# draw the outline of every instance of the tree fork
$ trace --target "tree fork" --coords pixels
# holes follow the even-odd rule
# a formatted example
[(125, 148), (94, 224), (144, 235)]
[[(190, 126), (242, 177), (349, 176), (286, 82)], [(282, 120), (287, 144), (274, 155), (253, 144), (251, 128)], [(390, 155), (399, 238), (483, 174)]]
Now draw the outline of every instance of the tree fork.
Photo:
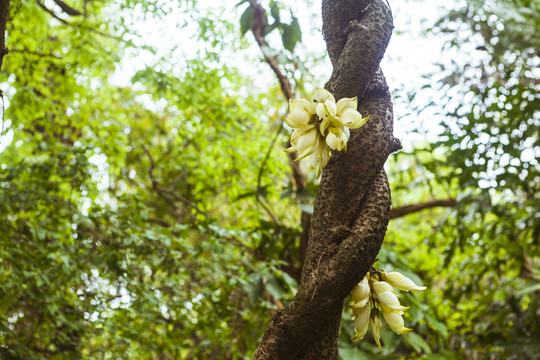
[(367, 272), (375, 260), (383, 240), (389, 220), (390, 204), (390, 190), (383, 166), (389, 154), (400, 149), (400, 143), (393, 135), (393, 110), (389, 90), (379, 65), (388, 44), (393, 29), (391, 11), (382, 0), (323, 0), (322, 12), (323, 22), (323, 33), (333, 68), (332, 76), (325, 87), (334, 94), (336, 99), (358, 96), (358, 110), (364, 115), (370, 115), (370, 120), (360, 129), (352, 131), (347, 152), (334, 152), (331, 160), (324, 171), (315, 204), (311, 227), (311, 234), (298, 293), (287, 306), (276, 314), (264, 335), (253, 359), (335, 359), (337, 352), (337, 338), (344, 299)]

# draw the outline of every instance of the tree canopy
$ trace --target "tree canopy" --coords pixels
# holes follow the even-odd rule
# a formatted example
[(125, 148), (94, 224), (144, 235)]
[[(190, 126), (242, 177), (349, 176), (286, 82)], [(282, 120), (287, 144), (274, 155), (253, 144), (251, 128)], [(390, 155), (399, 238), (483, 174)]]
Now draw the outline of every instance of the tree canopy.
[[(323, 49), (314, 50), (309, 41), (321, 35), (320, 9), (310, 2), (248, 1), (222, 3), (190, 0), (106, 1), (3, 1), (9, 6), (0, 76), (3, 110), (0, 143), (0, 358), (10, 359), (251, 359), (272, 317), (297, 295), (303, 265), (317, 260), (305, 258), (310, 221), (320, 182), (307, 164), (294, 162), (283, 152), (290, 134), (280, 118), (287, 114), (287, 98), (308, 98), (328, 81), (331, 69)], [(380, 350), (370, 335), (355, 343), (351, 308), (344, 306), (338, 339), (340, 359), (538, 359), (540, 326), (540, 209), (538, 65), (540, 2), (535, 0), (458, 1), (425, 25), (424, 38), (444, 41), (440, 61), (415, 84), (401, 89), (389, 84), (396, 107), (395, 118), (417, 142), (408, 142), (385, 163), (392, 195), (391, 219), (376, 267), (398, 271), (429, 288), (421, 294), (400, 293), (403, 305), (411, 306), (404, 319), (414, 332), (399, 336), (383, 326)], [(404, 41), (405, 28), (396, 28), (392, 42)], [(390, 7), (407, 6), (396, 0)]]

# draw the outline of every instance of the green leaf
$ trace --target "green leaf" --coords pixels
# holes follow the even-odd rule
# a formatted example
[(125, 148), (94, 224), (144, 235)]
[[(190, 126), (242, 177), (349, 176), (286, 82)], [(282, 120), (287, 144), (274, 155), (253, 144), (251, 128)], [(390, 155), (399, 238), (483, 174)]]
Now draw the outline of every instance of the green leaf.
[(253, 26), (254, 20), (254, 9), (250, 6), (248, 6), (241, 16), (240, 21), (241, 30), (241, 34), (242, 36)]
[(288, 25), (286, 24), (282, 24), (283, 32), (282, 37), (282, 41), (285, 48), (292, 53), (297, 43), (301, 41), (302, 37), (301, 30), (297, 18), (293, 17), (292, 23)]
[(304, 212), (308, 213), (312, 215), (314, 210), (313, 205), (307, 204), (297, 204), (298, 208)]
[(431, 349), (428, 343), (419, 335), (413, 332), (408, 334), (403, 337), (404, 341), (410, 345), (414, 350), (418, 352), (422, 352), (431, 353)]

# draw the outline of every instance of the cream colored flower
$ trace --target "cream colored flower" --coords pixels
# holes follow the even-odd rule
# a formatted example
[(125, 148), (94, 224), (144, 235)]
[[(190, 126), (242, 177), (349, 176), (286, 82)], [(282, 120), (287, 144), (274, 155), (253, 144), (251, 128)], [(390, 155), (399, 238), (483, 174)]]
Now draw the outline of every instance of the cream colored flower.
[(309, 162), (312, 167), (316, 169), (316, 178), (318, 178), (322, 172), (323, 168), (327, 165), (330, 159), (331, 155), (331, 148), (324, 141), (320, 140), (317, 149), (310, 155)]
[(383, 316), (391, 329), (398, 334), (406, 334), (412, 331), (412, 329), (404, 327), (404, 321), (400, 313), (398, 312), (384, 312), (383, 310)]
[(356, 285), (351, 294), (353, 302), (352, 308), (359, 308), (365, 306), (369, 300), (370, 292), (370, 288), (368, 278), (364, 277), (362, 281)]
[(316, 110), (317, 115), (322, 119), (318, 129), (325, 138), (328, 145), (334, 150), (346, 150), (346, 145), (350, 137), (350, 129), (355, 129), (359, 128), (365, 124), (369, 117), (363, 118), (360, 113), (356, 110), (357, 106), (357, 98), (342, 98), (336, 103), (329, 98), (317, 105)]
[(380, 272), (383, 279), (393, 286), (400, 290), (407, 291), (422, 291), (426, 289), (426, 287), (422, 287), (417, 285), (410, 279), (398, 272), (393, 272), (387, 273), (383, 268)]
[(379, 348), (381, 348), (380, 338), (381, 334), (382, 322), (380, 318), (380, 313), (378, 309), (374, 308), (371, 312), (370, 316), (369, 325), (372, 335), (375, 341)]
[[(320, 176), (322, 170), (329, 162), (331, 155), (331, 150), (346, 150), (348, 141), (350, 137), (350, 129), (357, 129), (365, 124), (369, 117), (363, 118), (357, 110), (357, 98), (343, 98), (336, 103), (334, 96), (326, 90), (320, 88), (315, 91), (311, 101), (303, 99), (289, 101), (289, 115), (283, 118), (284, 122), (294, 130), (290, 140), (292, 146), (284, 151), (292, 153), (297, 151), (300, 155), (294, 160), (300, 160), (310, 155), (310, 164), (316, 171), (316, 177)], [(315, 127), (319, 131), (313, 131)]]
[(356, 333), (352, 339), (353, 340), (359, 340), (363, 338), (367, 332), (369, 325), (370, 304), (368, 302), (366, 305), (360, 308), (353, 309), (355, 329)]
[(374, 281), (372, 285), (374, 291), (380, 293), (388, 291), (395, 293), (394, 289), (392, 287), (389, 283), (382, 281)]

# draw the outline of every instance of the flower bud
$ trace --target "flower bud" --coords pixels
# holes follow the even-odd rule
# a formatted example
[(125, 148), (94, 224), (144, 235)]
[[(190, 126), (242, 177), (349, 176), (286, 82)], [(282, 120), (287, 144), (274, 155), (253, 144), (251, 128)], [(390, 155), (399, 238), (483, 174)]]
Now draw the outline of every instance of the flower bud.
[(383, 279), (393, 286), (400, 290), (407, 291), (421, 291), (426, 289), (426, 287), (422, 287), (417, 285), (410, 279), (398, 272), (391, 272), (387, 274), (385, 270), (381, 270), (381, 275)]
[(380, 318), (380, 313), (378, 309), (374, 308), (371, 312), (370, 316), (369, 325), (372, 335), (375, 341), (379, 348), (381, 348), (380, 338), (381, 334), (382, 322)]
[(401, 315), (397, 312), (388, 312), (390, 313), (383, 312), (383, 316), (391, 329), (396, 333), (399, 334), (406, 334), (412, 331), (412, 329), (404, 327), (404, 321)]
[(370, 304), (366, 304), (364, 307), (357, 309), (353, 309), (353, 314), (355, 314), (354, 322), (355, 328), (356, 333), (352, 340), (359, 340), (363, 338), (367, 332), (369, 325)]
[(382, 281), (375, 281), (377, 282), (373, 282), (373, 288), (376, 293), (380, 293), (388, 291), (393, 292), (394, 292), (393, 288), (392, 287), (389, 283)]
[(401, 306), (399, 300), (396, 295), (396, 294), (390, 291), (386, 291), (381, 293), (376, 293), (378, 299), (384, 312), (389, 312), (386, 310), (391, 309), (391, 311), (404, 311), (408, 309), (408, 307)]

